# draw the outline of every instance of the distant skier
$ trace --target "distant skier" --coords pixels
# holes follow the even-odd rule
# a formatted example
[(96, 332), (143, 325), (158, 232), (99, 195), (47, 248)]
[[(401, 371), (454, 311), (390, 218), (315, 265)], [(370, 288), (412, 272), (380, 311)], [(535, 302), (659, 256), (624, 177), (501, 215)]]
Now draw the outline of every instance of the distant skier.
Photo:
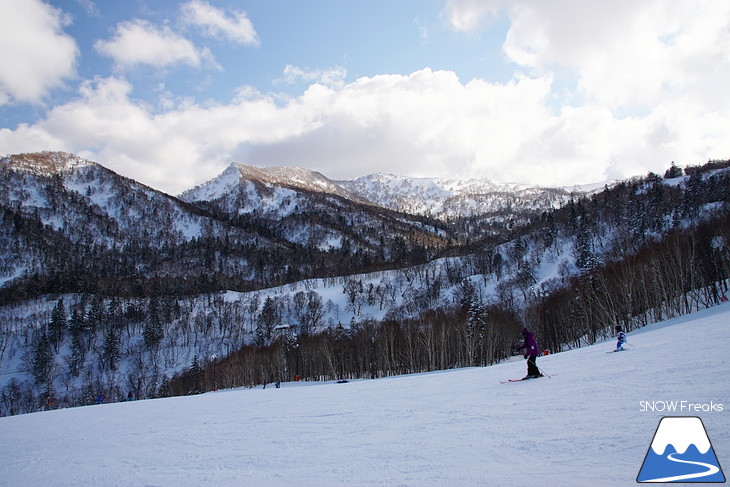
[(540, 352), (538, 345), (533, 333), (526, 327), (524, 327), (522, 332), (524, 340), (524, 344), (519, 348), (525, 350), (524, 358), (527, 360), (527, 375), (524, 379), (543, 377), (539, 369), (536, 364), (536, 360)]
[(617, 341), (617, 345), (615, 351), (620, 351), (624, 350), (623, 345), (626, 341), (626, 335), (622, 328), (622, 327), (617, 325), (615, 328), (616, 335)]

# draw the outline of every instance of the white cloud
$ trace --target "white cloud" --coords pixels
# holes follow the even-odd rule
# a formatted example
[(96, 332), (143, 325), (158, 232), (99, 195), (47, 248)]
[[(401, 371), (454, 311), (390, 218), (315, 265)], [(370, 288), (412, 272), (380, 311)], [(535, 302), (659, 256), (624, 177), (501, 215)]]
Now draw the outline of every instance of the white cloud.
[(541, 152), (551, 161), (574, 160), (576, 179), (602, 172), (613, 178), (657, 169), (657, 164), (672, 160), (682, 163), (696, 163), (711, 157), (728, 157), (730, 150), (728, 131), (722, 126), (730, 126), (730, 101), (725, 93), (730, 80), (730, 3), (724, 0), (649, 0), (638, 2), (627, 0), (608, 2), (596, 0), (448, 0), (441, 16), (455, 29), (466, 32), (482, 29), (490, 16), (505, 14), (511, 23), (503, 45), (506, 56), (534, 78), (552, 76), (556, 83), (550, 95), (551, 105), (564, 104), (546, 130), (521, 148), (523, 160), (527, 161), (531, 152)]
[(50, 110), (45, 119), (35, 124), (0, 130), (0, 147), (8, 153), (54, 149), (67, 150), (95, 160), (123, 174), (174, 194), (215, 176), (231, 161), (262, 165), (294, 164), (316, 170), (334, 178), (350, 178), (372, 172), (388, 172), (406, 175), (456, 177), (478, 176), (546, 185), (569, 185), (644, 174), (650, 170), (663, 172), (673, 160), (682, 166), (730, 154), (729, 118), (726, 113), (707, 112), (694, 100), (686, 99), (664, 104), (642, 117), (616, 117), (610, 109), (594, 104), (564, 108), (556, 114), (548, 107), (554, 81), (549, 75), (539, 77), (517, 76), (508, 83), (492, 83), (478, 79), (463, 84), (453, 72), (424, 69), (411, 74), (365, 77), (337, 88), (314, 83), (298, 97), (281, 98), (243, 86), (228, 104), (204, 105), (165, 96), (164, 110), (159, 112), (130, 98), (131, 84), (119, 78), (106, 78), (84, 83), (76, 100)]
[(114, 35), (111, 40), (98, 40), (93, 47), (101, 54), (111, 57), (118, 68), (129, 68), (139, 65), (148, 65), (161, 68), (181, 64), (200, 68), (204, 60), (215, 65), (212, 54), (206, 49), (199, 49), (189, 40), (172, 31), (168, 26), (158, 27), (145, 20), (136, 19), (129, 21), (125, 21), (118, 24)]
[[(567, 185), (662, 171), (674, 160), (680, 165), (730, 157), (730, 99), (725, 95), (730, 78), (730, 2), (709, 0), (700, 3), (650, 0), (638, 3), (622, 0), (607, 4), (593, 0), (489, 0), (449, 0), (442, 17), (460, 31), (479, 29), (490, 16), (505, 14), (512, 23), (502, 48), (520, 70), (508, 83), (495, 83), (479, 79), (463, 82), (454, 72), (423, 69), (407, 75), (379, 75), (346, 82), (345, 68), (319, 70), (287, 65), (279, 82), (308, 84), (298, 97), (264, 93), (243, 85), (228, 103), (200, 103), (158, 87), (158, 103), (142, 103), (131, 97), (132, 87), (126, 80), (111, 76), (83, 82), (75, 99), (48, 111), (38, 122), (0, 130), (0, 147), (5, 154), (48, 149), (75, 152), (155, 187), (175, 194), (216, 175), (231, 161), (263, 165), (290, 164), (316, 169), (333, 178), (350, 178), (371, 172), (392, 172), (404, 175), (458, 177), (476, 176), (546, 185)], [(35, 0), (6, 0), (0, 7), (17, 4), (24, 18), (0, 15), (0, 46), (20, 37), (35, 60), (19, 59), (12, 46), (0, 67), (0, 104), (12, 99), (38, 101), (51, 88), (73, 73), (73, 64), (78, 53), (74, 41), (62, 33), (63, 19), (59, 12)], [(119, 23), (112, 38), (94, 46), (123, 69), (143, 64), (164, 67), (180, 64), (199, 67), (213, 56), (166, 26), (159, 27), (142, 20)], [(188, 2), (181, 10), (186, 23), (206, 28), (206, 34), (244, 42), (245, 14), (218, 11), (204, 2)], [(14, 28), (16, 24), (40, 35), (29, 40)]]
[(0, 50), (2, 57), (0, 64), (0, 105), (13, 100), (36, 103), (41, 102), (50, 90), (62, 84), (64, 80), (75, 77), (75, 65), (79, 52), (75, 41), (62, 31), (66, 20), (60, 11), (38, 0), (3, 0), (0, 4)]
[(727, 86), (730, 81), (730, 4), (724, 0), (648, 0), (640, 2), (629, 0), (604, 1), (598, 0), (558, 0), (547, 2), (539, 0), (449, 0), (443, 15), (454, 28), (466, 31), (475, 29), (481, 25), (487, 13), (501, 11), (507, 15), (511, 23), (503, 48), (508, 58), (536, 75), (567, 71), (576, 81), (575, 92), (589, 102), (595, 102), (615, 110), (648, 109), (672, 97), (708, 97), (707, 88), (714, 90), (709, 98), (726, 98), (718, 88), (720, 84)]
[(214, 38), (224, 38), (240, 44), (253, 45), (259, 45), (258, 36), (251, 22), (245, 12), (233, 11), (229, 17), (225, 12), (212, 6), (207, 2), (199, 0), (192, 0), (182, 5), (181, 9), (183, 22), (202, 28), (207, 35)]
[(130, 97), (132, 86), (125, 80), (111, 77), (83, 83), (75, 101), (54, 108), (48, 112), (46, 118), (33, 125), (22, 124), (16, 130), (0, 129), (0, 146), (5, 154), (49, 149), (70, 151), (99, 162), (120, 173), (169, 192), (179, 192), (212, 177), (228, 160), (237, 148), (247, 144), (272, 143), (304, 132), (311, 122), (296, 103), (281, 107), (269, 97), (240, 96), (228, 105), (201, 106), (185, 101), (173, 109), (160, 113), (153, 112), (148, 105), (139, 104)]
[(101, 17), (101, 13), (96, 5), (93, 0), (76, 0), (76, 2), (85, 12), (87, 16), (92, 17)]
[(457, 30), (466, 32), (471, 31), (479, 27), (485, 17), (490, 13), (495, 12), (500, 2), (499, 0), (448, 0), (442, 13), (442, 17)]
[(345, 83), (345, 79), (347, 75), (347, 70), (339, 66), (323, 70), (304, 68), (291, 65), (286, 65), (283, 71), (283, 77), (275, 81), (293, 84), (301, 81), (307, 83), (317, 83), (334, 88), (342, 88)]

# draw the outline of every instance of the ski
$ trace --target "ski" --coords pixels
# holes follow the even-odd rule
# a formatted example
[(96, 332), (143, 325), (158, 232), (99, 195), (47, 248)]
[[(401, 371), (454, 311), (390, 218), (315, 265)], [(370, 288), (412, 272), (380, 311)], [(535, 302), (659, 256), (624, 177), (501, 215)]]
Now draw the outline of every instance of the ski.
[[(509, 379), (504, 381), (500, 381), (501, 384), (517, 382), (519, 382), (538, 378), (540, 377), (523, 377), (525, 378), (517, 379)], [(559, 374), (552, 374), (549, 376), (544, 375), (543, 377), (552, 377)]]
[(608, 351), (605, 353), (613, 353), (622, 351), (626, 351), (629, 349), (616, 349), (614, 350)]

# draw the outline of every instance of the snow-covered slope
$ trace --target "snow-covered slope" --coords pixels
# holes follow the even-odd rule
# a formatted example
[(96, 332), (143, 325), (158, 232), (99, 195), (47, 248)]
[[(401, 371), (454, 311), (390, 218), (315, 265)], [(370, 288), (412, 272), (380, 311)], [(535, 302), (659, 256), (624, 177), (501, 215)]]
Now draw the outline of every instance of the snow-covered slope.
[[(633, 486), (661, 416), (700, 416), (722, 466), (730, 465), (730, 400), (727, 380), (730, 364), (723, 354), (729, 345), (730, 303), (690, 315), (654, 325), (629, 334), (630, 352), (606, 354), (614, 345), (612, 341), (539, 359), (537, 364), (553, 377), (524, 382), (500, 384), (500, 380), (523, 376), (526, 364), (520, 359), (493, 366), (349, 383), (286, 383), (277, 388), (222, 391), (198, 396), (102, 405), (0, 418), (0, 485), (211, 486), (379, 486), (488, 485), (511, 486)], [(676, 401), (677, 411), (651, 411), (646, 404), (663, 405)]]
[[(255, 192), (254, 185), (265, 186), (270, 194), (279, 188), (288, 189), (287, 195), (291, 194), (293, 189), (302, 190), (314, 193), (324, 193), (338, 196), (358, 202), (365, 202), (356, 195), (347, 191), (335, 182), (327, 178), (320, 173), (293, 166), (262, 168), (236, 163), (232, 163), (226, 170), (214, 179), (181, 194), (181, 199), (191, 202), (198, 201), (213, 201), (230, 195), (240, 185), (245, 185), (247, 192), (251, 193)], [(249, 212), (255, 209), (255, 205), (249, 208), (240, 208), (245, 212)]]
[(211, 210), (234, 220), (245, 217), (269, 228), (270, 232), (282, 240), (327, 251), (341, 249), (348, 245), (370, 251), (383, 248), (396, 239), (406, 242), (429, 241), (439, 245), (443, 236), (440, 230), (429, 224), (424, 224), (423, 217), (395, 213), (348, 190), (317, 172), (291, 166), (262, 168), (233, 163), (221, 175), (202, 185), (181, 194), (180, 199), (194, 205)]
[(580, 188), (544, 188), (515, 183), (497, 183), (487, 179), (457, 179), (415, 178), (386, 174), (372, 174), (349, 180), (334, 181), (317, 172), (291, 166), (260, 168), (233, 162), (222, 174), (208, 182), (181, 194), (180, 199), (190, 202), (230, 200), (236, 195), (237, 212), (246, 213), (257, 211), (271, 211), (271, 201), (278, 202), (293, 195), (295, 190), (333, 195), (359, 203), (365, 203), (417, 215), (429, 215), (442, 218), (488, 214), (506, 211), (544, 210), (561, 206), (573, 195), (583, 195), (591, 190)]
[(571, 189), (535, 187), (516, 183), (497, 183), (487, 179), (462, 179), (411, 178), (388, 174), (373, 174), (350, 180), (338, 182), (340, 186), (353, 193), (376, 204), (400, 211), (444, 217), (468, 216), (493, 213), (501, 211), (543, 210), (558, 207), (567, 201), (571, 197), (571, 193), (584, 194), (583, 190), (576, 188)]
[[(143, 224), (149, 221), (153, 210), (157, 213), (168, 212), (169, 232), (186, 240), (201, 236), (202, 219), (197, 215), (193, 215), (175, 199), (135, 181), (123, 177), (98, 164), (64, 152), (41, 152), (29, 154), (17, 154), (0, 159), (0, 170), (8, 174), (0, 174), (0, 204), (9, 207), (17, 207), (29, 213), (37, 212), (42, 222), (56, 229), (67, 229), (87, 222), (73, 222), (69, 219), (92, 220), (90, 214), (104, 219), (103, 225), (109, 229), (78, 228), (75, 232), (80, 235), (110, 234), (112, 228), (120, 234), (144, 234)], [(117, 236), (104, 235), (93, 243), (111, 246), (119, 244)], [(146, 230), (161, 234), (162, 224)], [(68, 216), (74, 212), (83, 214)]]
[[(199, 260), (199, 248), (189, 252), (187, 256), (172, 258), (166, 251), (184, 245), (197, 245), (203, 239), (233, 232), (240, 246), (256, 244), (258, 248), (278, 248), (253, 230), (236, 229), (175, 198), (117, 174), (99, 164), (62, 152), (43, 152), (31, 154), (16, 154), (0, 159), (0, 212), (5, 216), (0, 222), (0, 286), (37, 275), (67, 274), (72, 282), (78, 282), (87, 274), (95, 277), (109, 275), (107, 263), (114, 262), (114, 279), (122, 279), (146, 271), (146, 278), (156, 275), (179, 275), (178, 270), (171, 268), (182, 265), (188, 269), (196, 267), (191, 261)], [(245, 275), (250, 268), (245, 256), (237, 259), (237, 274)], [(151, 259), (143, 258), (142, 253), (155, 257)], [(209, 265), (205, 265), (205, 273), (209, 273)]]
[(75, 169), (93, 166), (98, 166), (97, 164), (79, 157), (75, 155), (62, 152), (58, 152), (46, 151), (47, 152), (18, 154), (0, 158), (0, 167), (6, 167), (15, 170), (24, 171), (39, 175), (49, 175), (60, 174), (73, 171)]

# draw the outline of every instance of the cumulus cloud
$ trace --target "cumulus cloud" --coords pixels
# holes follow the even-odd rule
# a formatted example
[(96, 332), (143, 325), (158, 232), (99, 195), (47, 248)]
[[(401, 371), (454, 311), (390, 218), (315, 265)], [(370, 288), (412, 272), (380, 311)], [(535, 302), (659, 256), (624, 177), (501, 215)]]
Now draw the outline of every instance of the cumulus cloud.
[(512, 22), (502, 48), (510, 60), (538, 75), (565, 70), (576, 79), (575, 92), (584, 99), (618, 110), (650, 108), (670, 97), (707, 96), (707, 88), (713, 89), (712, 98), (723, 98), (717, 88), (716, 80), (730, 81), (730, 3), (723, 0), (696, 1), (662, 0), (603, 2), (599, 0), (559, 0), (548, 2), (537, 0), (449, 0), (443, 15), (454, 28), (465, 31), (476, 29), (489, 12), (503, 11)]
[(76, 42), (62, 31), (67, 21), (60, 11), (38, 0), (3, 0), (0, 4), (0, 50), (2, 57), (0, 64), (0, 106), (13, 100), (36, 103), (41, 102), (50, 90), (62, 84), (66, 80), (75, 76), (75, 65), (79, 52)]
[[(591, 105), (564, 108), (556, 114), (547, 105), (553, 89), (552, 77), (517, 76), (505, 84), (474, 80), (464, 83), (453, 72), (424, 69), (408, 75), (381, 75), (363, 78), (336, 88), (315, 83), (298, 96), (284, 99), (243, 86), (229, 103), (200, 105), (187, 100), (158, 113), (130, 97), (132, 86), (125, 80), (112, 77), (84, 83), (76, 100), (50, 110), (45, 119), (35, 124), (0, 130), (0, 146), (9, 153), (51, 148), (71, 151), (102, 163), (123, 174), (175, 194), (215, 176), (231, 161), (260, 165), (301, 165), (335, 178), (351, 178), (371, 172), (388, 172), (416, 176), (466, 177), (475, 176), (545, 185), (564, 185), (593, 182), (663, 170), (673, 159), (681, 164), (702, 162), (709, 156), (722, 156), (730, 147), (730, 140), (724, 127), (730, 126), (726, 115), (703, 113), (689, 99), (676, 106), (665, 106), (644, 117), (616, 117), (608, 108)], [(680, 110), (686, 115), (680, 118), (673, 116)]]
[(110, 77), (82, 83), (77, 100), (53, 108), (47, 113), (46, 118), (32, 125), (22, 124), (16, 130), (0, 129), (0, 145), (7, 154), (51, 148), (73, 152), (101, 163), (120, 173), (165, 191), (176, 193), (201, 182), (223, 168), (237, 148), (250, 144), (271, 143), (299, 134), (308, 129), (312, 122), (296, 101), (281, 108), (273, 99), (245, 89), (229, 104), (202, 106), (187, 102), (160, 113), (153, 112), (150, 107), (131, 98), (132, 85), (124, 79)]
[(181, 5), (182, 19), (184, 23), (199, 27), (210, 37), (227, 39), (233, 42), (246, 45), (259, 45), (259, 39), (252, 23), (245, 12), (233, 11), (229, 16), (222, 10), (212, 6), (207, 2), (199, 0), (193, 0)]
[[(320, 171), (333, 178), (353, 178), (368, 172), (393, 172), (410, 176), (480, 177), (545, 185), (567, 185), (625, 178), (651, 171), (662, 172), (673, 160), (681, 165), (730, 156), (730, 102), (725, 93), (730, 81), (730, 6), (726, 1), (685, 2), (648, 0), (640, 3), (621, 0), (608, 4), (590, 0), (487, 0), (449, 0), (441, 17), (461, 31), (477, 29), (492, 15), (506, 15), (511, 23), (502, 48), (520, 70), (508, 82), (498, 83), (480, 79), (460, 80), (453, 71), (422, 69), (407, 75), (382, 74), (347, 82), (345, 68), (319, 70), (287, 65), (279, 82), (308, 84), (297, 96), (264, 93), (243, 85), (229, 102), (200, 104), (161, 93), (159, 103), (142, 104), (131, 97), (131, 84), (114, 76), (83, 82), (76, 99), (49, 111), (43, 120), (13, 130), (0, 128), (0, 145), (6, 153), (53, 149), (68, 150), (100, 162), (121, 173), (174, 194), (215, 176), (231, 161), (262, 165), (298, 165)], [(202, 54), (174, 32), (139, 21), (119, 25), (115, 38), (101, 45), (123, 66), (155, 62), (143, 57), (152, 50), (164, 65), (179, 63), (199, 65)], [(185, 9), (207, 4), (189, 1)], [(148, 41), (142, 49), (138, 41), (147, 35)]]
[(158, 27), (148, 21), (139, 19), (119, 23), (113, 36), (110, 40), (98, 40), (93, 47), (101, 54), (112, 58), (118, 68), (126, 69), (139, 65), (147, 65), (161, 68), (181, 64), (199, 68), (205, 60), (215, 65), (212, 54), (206, 49), (199, 49), (189, 40), (172, 31), (169, 26)]
[(457, 30), (465, 32), (474, 30), (479, 27), (483, 20), (488, 14), (496, 12), (499, 5), (499, 0), (448, 0), (443, 10), (442, 15), (450, 25)]

